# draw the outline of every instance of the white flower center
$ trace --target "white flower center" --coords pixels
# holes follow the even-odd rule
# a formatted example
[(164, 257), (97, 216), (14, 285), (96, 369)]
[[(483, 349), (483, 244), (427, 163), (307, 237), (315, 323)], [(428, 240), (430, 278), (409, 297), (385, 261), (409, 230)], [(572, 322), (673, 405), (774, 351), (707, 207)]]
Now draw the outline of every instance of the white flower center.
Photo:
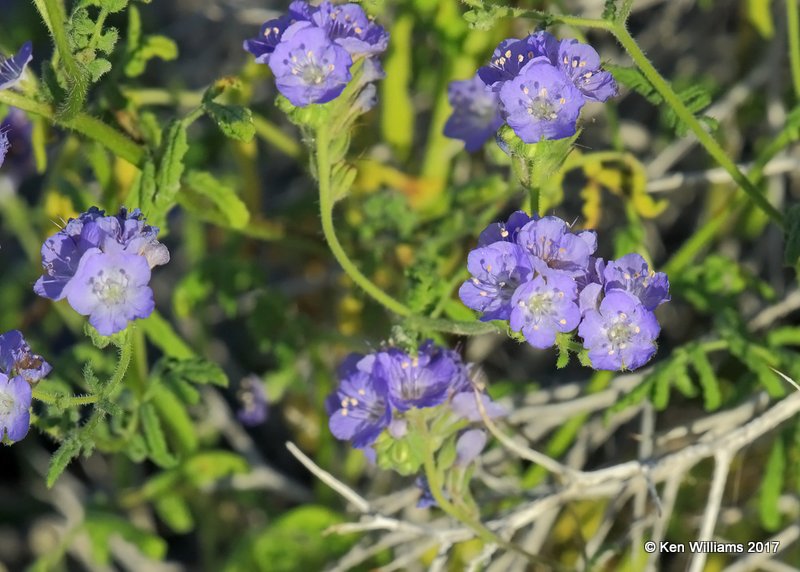
[(4, 416), (10, 414), (13, 410), (15, 402), (13, 396), (7, 393), (0, 392), (0, 416)]
[(126, 300), (130, 281), (130, 278), (124, 268), (115, 268), (108, 271), (102, 270), (94, 277), (90, 278), (90, 282), (93, 292), (98, 299), (108, 306), (120, 304)]

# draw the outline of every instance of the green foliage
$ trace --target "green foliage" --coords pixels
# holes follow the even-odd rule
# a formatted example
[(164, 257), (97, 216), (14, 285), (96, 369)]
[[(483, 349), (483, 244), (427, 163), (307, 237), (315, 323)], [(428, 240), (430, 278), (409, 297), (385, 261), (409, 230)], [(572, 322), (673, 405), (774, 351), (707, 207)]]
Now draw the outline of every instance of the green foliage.
[[(661, 95), (639, 69), (635, 67), (627, 67), (608, 64), (604, 66), (619, 83), (641, 95), (650, 103), (655, 106), (660, 106), (665, 102)], [(677, 93), (680, 99), (690, 112), (696, 115), (710, 104), (712, 100), (711, 93), (701, 85), (693, 85)], [(665, 120), (668, 126), (673, 129), (680, 137), (688, 133), (688, 126), (680, 120), (671, 107), (666, 106), (665, 115)], [(712, 129), (717, 129), (717, 121), (710, 117), (702, 115), (698, 117)]]
[[(299, 570), (315, 570), (322, 569), (326, 563), (343, 554), (356, 541), (356, 537), (323, 533), (326, 529), (342, 521), (342, 517), (324, 506), (308, 505), (288, 511), (265, 529), (245, 539), (237, 550), (223, 568), (223, 572), (248, 572), (252, 571), (275, 572), (293, 572)], [(303, 550), (287, 550), (287, 546), (302, 546)]]
[(155, 175), (156, 192), (152, 206), (146, 210), (143, 206), (144, 212), (153, 225), (162, 226), (167, 212), (174, 204), (181, 185), (181, 178), (185, 169), (184, 158), (189, 149), (186, 131), (188, 127), (188, 121), (175, 119), (171, 122), (164, 131), (162, 143), (159, 153), (158, 166)]
[(226, 136), (239, 141), (247, 142), (253, 139), (255, 135), (255, 128), (252, 113), (249, 109), (242, 106), (230, 105), (223, 105), (213, 101), (203, 102), (203, 108)]
[(191, 211), (200, 218), (236, 229), (246, 228), (250, 220), (250, 214), (246, 205), (239, 197), (233, 188), (220, 182), (211, 173), (200, 171), (189, 171), (184, 179), (186, 187), (179, 200), (184, 208)]
[(92, 558), (99, 564), (107, 565), (111, 563), (111, 546), (110, 541), (112, 537), (118, 536), (137, 547), (141, 553), (152, 559), (161, 560), (165, 557), (167, 550), (167, 545), (166, 541), (153, 532), (145, 531), (137, 527), (128, 520), (111, 513), (92, 512), (86, 516), (83, 526), (91, 540), (91, 548)]
[(165, 468), (169, 468), (174, 467), (177, 463), (176, 458), (168, 452), (166, 441), (160, 421), (155, 408), (151, 403), (143, 403), (140, 408), (140, 413), (144, 435), (150, 458), (159, 466)]
[(143, 74), (149, 61), (156, 58), (167, 61), (175, 60), (178, 56), (177, 44), (168, 37), (157, 35), (142, 36), (141, 27), (141, 17), (139, 11), (134, 5), (129, 8), (128, 39), (126, 49), (126, 62), (124, 68), (124, 72), (127, 77), (134, 78)]

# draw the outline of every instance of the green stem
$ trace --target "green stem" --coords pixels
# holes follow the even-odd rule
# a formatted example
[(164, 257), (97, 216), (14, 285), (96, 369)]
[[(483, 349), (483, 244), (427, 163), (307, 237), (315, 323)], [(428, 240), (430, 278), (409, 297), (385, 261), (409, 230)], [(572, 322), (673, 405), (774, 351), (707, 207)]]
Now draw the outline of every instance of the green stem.
[(338, 240), (333, 222), (333, 202), (331, 186), (331, 166), (328, 151), (330, 143), (330, 137), (326, 127), (320, 127), (316, 135), (316, 158), (320, 192), (320, 209), (323, 233), (331, 251), (337, 261), (350, 278), (375, 300), (396, 314), (407, 317), (412, 315), (412, 311), (406, 306), (384, 292), (364, 275), (349, 258)]
[(54, 404), (60, 402), (64, 402), (67, 407), (75, 407), (95, 403), (99, 400), (96, 395), (77, 396), (66, 396), (49, 392), (37, 387), (33, 389), (32, 394), (33, 398), (48, 404)]
[(78, 113), (72, 117), (67, 119), (58, 116), (52, 106), (34, 100), (9, 90), (0, 91), (0, 102), (43, 117), (55, 124), (78, 132), (103, 145), (119, 157), (138, 167), (143, 166), (146, 156), (145, 149), (131, 140), (124, 134), (103, 122), (84, 113)]
[(698, 140), (715, 161), (727, 171), (735, 182), (747, 193), (752, 201), (771, 218), (780, 228), (786, 228), (783, 216), (765, 197), (759, 190), (739, 169), (718, 143), (704, 128), (700, 122), (695, 116), (684, 104), (666, 80), (662, 77), (639, 47), (623, 24), (613, 24), (609, 29), (628, 53), (642, 73), (659, 93), (676, 114), (694, 133)]
[(104, 8), (101, 8), (96, 21), (94, 31), (88, 47), (90, 49), (94, 49), (96, 46), (102, 33), (103, 26), (108, 15), (108, 10)]
[[(554, 15), (535, 10), (530, 11), (511, 11), (515, 14), (547, 21), (553, 21), (572, 26), (607, 30), (617, 39), (640, 70), (664, 100), (673, 110), (680, 120), (684, 122), (695, 135), (700, 143), (718, 164), (726, 170), (737, 184), (748, 194), (752, 201), (772, 219), (781, 229), (785, 228), (785, 222), (782, 213), (771, 204), (751, 181), (743, 174), (718, 143), (705, 129), (701, 123), (690, 110), (686, 107), (667, 81), (660, 74), (651, 63), (628, 31), (621, 17), (615, 22), (598, 19), (576, 17), (565, 15)], [(789, 10), (797, 10), (796, 5)]]
[(789, 44), (789, 54), (794, 90), (796, 99), (800, 102), (800, 17), (797, 0), (785, 0), (786, 6), (787, 25)]
[(529, 194), (529, 213), (533, 216), (539, 216), (540, 200), (540, 196), (541, 190), (537, 187), (531, 186), (528, 188)]
[(624, 24), (627, 20), (632, 10), (633, 4), (633, 0), (624, 0), (624, 1), (618, 12), (616, 17), (616, 21), (621, 24)]
[(102, 392), (104, 396), (112, 396), (125, 377), (131, 362), (134, 344), (133, 337), (130, 326), (125, 332), (120, 343), (120, 357), (116, 367), (112, 376), (104, 387)]
[(44, 6), (46, 13), (42, 16), (51, 23), (49, 27), (52, 35), (55, 46), (63, 64), (65, 70), (72, 80), (77, 78), (82, 72), (70, 49), (65, 27), (65, 17), (63, 5), (59, 0), (44, 0)]
[(541, 562), (541, 559), (526, 552), (520, 547), (505, 540), (489, 529), (467, 512), (464, 508), (457, 506), (445, 497), (443, 490), (442, 476), (437, 467), (433, 450), (431, 446), (434, 441), (431, 437), (425, 418), (418, 414), (411, 419), (416, 429), (423, 438), (425, 444), (424, 457), (424, 470), (430, 491), (440, 508), (449, 515), (464, 524), (486, 543), (495, 544), (504, 548), (518, 553), (524, 556), (532, 562)]

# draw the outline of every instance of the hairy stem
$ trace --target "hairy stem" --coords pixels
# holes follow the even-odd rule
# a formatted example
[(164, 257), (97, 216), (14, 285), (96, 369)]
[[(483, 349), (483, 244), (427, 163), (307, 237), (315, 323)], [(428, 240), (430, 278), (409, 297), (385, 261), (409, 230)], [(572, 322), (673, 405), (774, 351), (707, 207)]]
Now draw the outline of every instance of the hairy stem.
[(39, 102), (25, 96), (8, 90), (0, 91), (0, 102), (43, 117), (57, 125), (74, 130), (103, 145), (117, 156), (138, 167), (143, 166), (146, 156), (145, 149), (134, 142), (122, 133), (98, 119), (84, 113), (78, 113), (72, 117), (68, 118), (59, 117), (51, 105)]
[(613, 24), (610, 30), (630, 56), (640, 70), (678, 117), (682, 121), (691, 129), (701, 144), (717, 163), (727, 171), (735, 182), (747, 193), (751, 200), (775, 222), (781, 228), (785, 227), (783, 215), (772, 205), (752, 182), (740, 171), (738, 167), (690, 110), (686, 107), (667, 81), (663, 78), (651, 63), (625, 27), (620, 24)]
[(349, 258), (338, 240), (333, 222), (333, 201), (331, 185), (331, 166), (328, 151), (330, 143), (330, 137), (327, 127), (321, 127), (316, 133), (316, 158), (320, 195), (320, 210), (323, 233), (332, 253), (346, 274), (368, 294), (375, 300), (391, 311), (401, 316), (410, 316), (413, 312), (406, 306), (387, 294), (365, 276)]
[[(639, 69), (665, 101), (673, 110), (680, 120), (684, 122), (695, 135), (699, 142), (719, 165), (726, 170), (737, 184), (745, 191), (752, 201), (780, 227), (785, 229), (785, 223), (782, 213), (773, 206), (758, 189), (740, 170), (719, 144), (706, 130), (702, 124), (684, 104), (669, 84), (655, 68), (630, 34), (621, 18), (615, 22), (599, 19), (584, 18), (565, 15), (554, 15), (534, 10), (532, 11), (519, 11), (518, 15), (548, 21), (553, 21), (576, 27), (602, 29), (611, 33), (623, 47)], [(795, 5), (792, 9), (797, 10)]]
[(97, 395), (74, 396), (66, 396), (48, 392), (38, 387), (33, 389), (32, 394), (33, 398), (48, 404), (54, 404), (63, 400), (67, 407), (75, 407), (89, 404), (96, 403), (98, 399)]
[(131, 331), (132, 327), (130, 326), (126, 329), (120, 344), (119, 360), (112, 376), (107, 383), (103, 390), (104, 396), (112, 396), (125, 377), (131, 362), (134, 344), (133, 341), (134, 337)]
[(425, 420), (422, 416), (418, 415), (413, 418), (414, 427), (424, 436), (425, 447), (424, 456), (424, 470), (431, 493), (440, 508), (446, 513), (465, 525), (487, 544), (496, 544), (508, 550), (519, 553), (532, 562), (542, 562), (539, 558), (526, 552), (520, 547), (507, 541), (496, 534), (470, 515), (466, 510), (450, 501), (445, 497), (442, 479), (435, 460), (435, 452), (431, 446), (434, 440), (430, 438), (428, 427)]

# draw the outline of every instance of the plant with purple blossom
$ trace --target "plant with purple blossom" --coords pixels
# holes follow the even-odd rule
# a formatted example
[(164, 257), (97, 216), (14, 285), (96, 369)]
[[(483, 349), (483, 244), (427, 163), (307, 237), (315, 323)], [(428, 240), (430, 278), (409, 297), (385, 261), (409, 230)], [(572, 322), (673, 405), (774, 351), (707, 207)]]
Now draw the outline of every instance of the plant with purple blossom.
[(103, 211), (93, 207), (75, 219), (70, 219), (62, 230), (46, 240), (41, 249), (42, 261), (45, 273), (35, 284), (34, 291), (41, 296), (57, 301), (65, 298), (78, 313), (89, 316), (89, 322), (101, 335), (109, 336), (124, 330), (131, 321), (148, 317), (156, 307), (149, 284), (152, 268), (169, 262), (169, 254), (165, 246), (157, 241), (158, 228), (147, 225), (138, 209), (130, 212), (123, 207), (116, 216), (106, 216)]

